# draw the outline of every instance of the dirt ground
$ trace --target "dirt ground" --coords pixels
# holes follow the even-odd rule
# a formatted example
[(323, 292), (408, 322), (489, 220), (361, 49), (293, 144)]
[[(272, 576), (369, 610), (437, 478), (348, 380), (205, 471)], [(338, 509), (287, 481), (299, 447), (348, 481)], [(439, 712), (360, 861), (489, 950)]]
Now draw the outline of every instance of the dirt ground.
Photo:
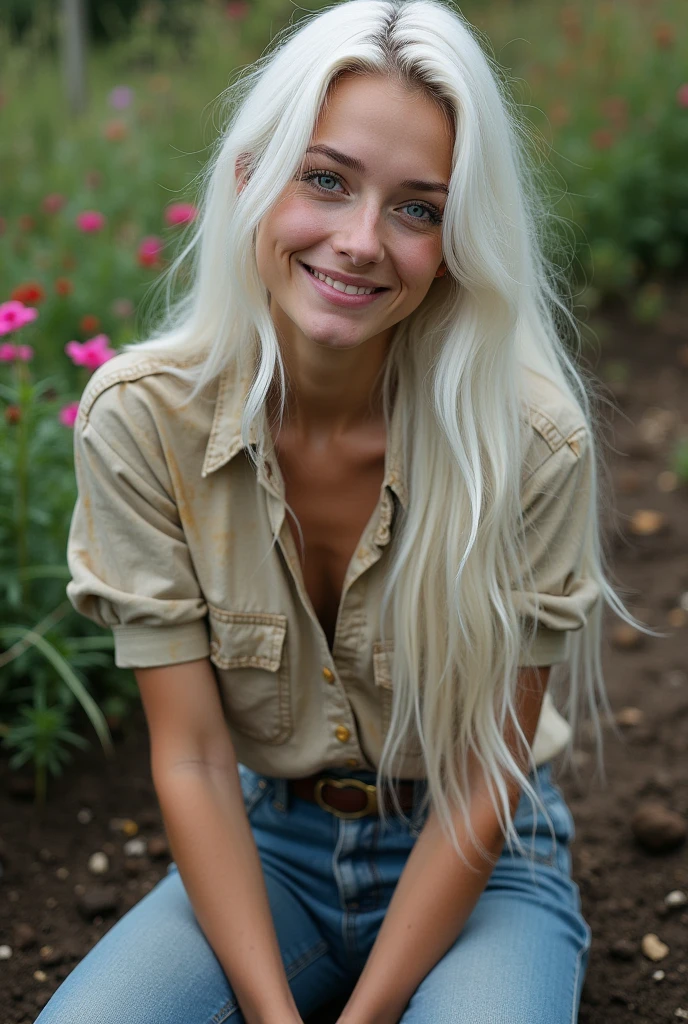
[[(613, 382), (608, 393), (620, 408), (606, 411), (613, 490), (608, 526), (614, 580), (631, 610), (666, 638), (645, 637), (619, 629), (619, 620), (608, 616), (602, 664), (621, 738), (604, 728), (605, 782), (596, 774), (594, 738), (587, 731), (576, 754), (579, 778), (555, 768), (555, 777), (571, 807), (577, 830), (573, 846), (573, 870), (593, 939), (579, 1017), (580, 1024), (618, 1024), (688, 1020), (688, 902), (688, 845), (685, 840), (688, 798), (688, 485), (678, 486), (667, 470), (667, 454), (676, 436), (688, 433), (688, 298), (675, 298), (658, 325), (635, 325), (622, 310), (607, 310), (600, 326), (601, 349), (585, 357), (592, 371)], [(0, 753), (0, 948), (0, 1024), (30, 1024), (56, 987), (100, 937), (163, 877), (170, 857), (150, 775), (145, 721), (140, 708), (117, 736), (116, 758), (108, 763), (98, 748), (77, 755), (61, 779), (51, 783), (48, 807), (40, 814), (32, 805), (30, 776), (9, 772), (6, 755)], [(98, 850), (109, 857), (109, 870), (99, 877), (88, 871), (89, 857)], [(332, 1007), (307, 1024), (333, 1024), (337, 1007)], [(124, 845), (133, 839), (146, 839), (147, 851), (143, 857)], [(648, 935), (656, 936), (662, 945), (654, 953)]]

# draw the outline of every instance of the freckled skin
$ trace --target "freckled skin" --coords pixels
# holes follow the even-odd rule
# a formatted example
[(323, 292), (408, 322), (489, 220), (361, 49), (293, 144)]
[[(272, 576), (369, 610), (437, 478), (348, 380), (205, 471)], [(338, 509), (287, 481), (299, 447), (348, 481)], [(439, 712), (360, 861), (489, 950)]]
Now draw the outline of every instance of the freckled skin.
[[(334, 88), (316, 126), (310, 145), (322, 144), (362, 161), (365, 171), (356, 172), (323, 154), (307, 154), (302, 172), (322, 170), (319, 189), (304, 180), (291, 181), (257, 230), (256, 256), (259, 273), (270, 294), (270, 306), (291, 388), (282, 429), (273, 435), (288, 502), (299, 519), (305, 540), (304, 584), (331, 646), (347, 568), (380, 497), (384, 473), (386, 434), (381, 406), (378, 376), (397, 325), (420, 305), (442, 265), (441, 224), (432, 222), (430, 207), (441, 215), (446, 195), (399, 186), (404, 178), (449, 183), (453, 139), (444, 117), (430, 97), (382, 77), (345, 75)], [(373, 303), (359, 308), (336, 306), (320, 296), (299, 261), (365, 278), (388, 289)], [(299, 551), (298, 531), (290, 515), (286, 517)]]

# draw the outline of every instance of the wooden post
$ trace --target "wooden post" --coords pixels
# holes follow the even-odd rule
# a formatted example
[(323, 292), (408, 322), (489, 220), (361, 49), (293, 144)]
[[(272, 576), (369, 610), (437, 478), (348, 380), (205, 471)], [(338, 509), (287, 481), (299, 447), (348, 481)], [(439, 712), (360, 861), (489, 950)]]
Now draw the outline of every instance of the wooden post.
[(62, 0), (62, 37), (63, 63), (68, 102), (71, 113), (75, 116), (86, 110), (86, 71), (85, 67), (86, 45), (86, 29), (84, 0)]

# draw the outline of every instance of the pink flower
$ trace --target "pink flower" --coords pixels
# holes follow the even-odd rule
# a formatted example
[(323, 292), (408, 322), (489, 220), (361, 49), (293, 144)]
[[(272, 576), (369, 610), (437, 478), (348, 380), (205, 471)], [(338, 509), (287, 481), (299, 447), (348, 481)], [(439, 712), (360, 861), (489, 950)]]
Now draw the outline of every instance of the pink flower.
[(103, 214), (97, 211), (84, 211), (76, 216), (76, 221), (77, 227), (83, 232), (97, 232), (105, 225), (105, 218)]
[(138, 249), (138, 261), (141, 266), (153, 266), (157, 264), (165, 244), (163, 240), (156, 236), (147, 236), (141, 242)]
[(123, 85), (114, 87), (109, 94), (108, 99), (109, 105), (118, 110), (125, 109), (130, 105), (133, 99), (133, 91), (130, 87)]
[(688, 109), (688, 82), (679, 87), (677, 91), (677, 101), (679, 106), (685, 109)]
[(15, 300), (11, 300), (0, 305), (0, 335), (4, 335), (18, 329), (32, 321), (39, 315), (37, 310), (26, 306), (21, 301)]
[(109, 348), (109, 337), (104, 334), (100, 334), (82, 343), (71, 341), (65, 345), (65, 352), (76, 366), (84, 366), (93, 371), (118, 353), (114, 350)]
[(78, 400), (73, 402), (69, 403), (60, 410), (59, 415), (59, 419), (60, 423), (67, 427), (73, 427), (78, 414), (79, 404)]
[(184, 202), (170, 204), (165, 211), (165, 219), (168, 224), (173, 226), (192, 222), (195, 218), (197, 214), (197, 209), (193, 204)]
[(52, 193), (45, 196), (42, 203), (43, 210), (48, 213), (53, 214), (59, 211), (64, 205), (66, 201), (65, 197), (58, 193)]
[(243, 20), (248, 14), (250, 10), (250, 5), (244, 0), (231, 0), (226, 4), (225, 11), (226, 17), (231, 20)]
[(33, 358), (33, 347), (26, 345), (14, 345), (10, 343), (0, 344), (0, 362), (12, 362), (16, 360), (27, 362)]

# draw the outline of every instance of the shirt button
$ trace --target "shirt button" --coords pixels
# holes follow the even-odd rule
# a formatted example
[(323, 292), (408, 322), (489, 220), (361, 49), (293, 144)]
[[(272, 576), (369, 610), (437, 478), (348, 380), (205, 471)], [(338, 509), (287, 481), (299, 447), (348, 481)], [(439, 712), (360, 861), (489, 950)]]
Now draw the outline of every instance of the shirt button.
[(322, 672), (324, 679), (329, 683), (333, 683), (335, 678), (334, 673), (327, 667), (323, 667)]
[(338, 726), (335, 732), (336, 738), (341, 742), (345, 742), (349, 739), (350, 735), (350, 731), (347, 727), (343, 726)]

